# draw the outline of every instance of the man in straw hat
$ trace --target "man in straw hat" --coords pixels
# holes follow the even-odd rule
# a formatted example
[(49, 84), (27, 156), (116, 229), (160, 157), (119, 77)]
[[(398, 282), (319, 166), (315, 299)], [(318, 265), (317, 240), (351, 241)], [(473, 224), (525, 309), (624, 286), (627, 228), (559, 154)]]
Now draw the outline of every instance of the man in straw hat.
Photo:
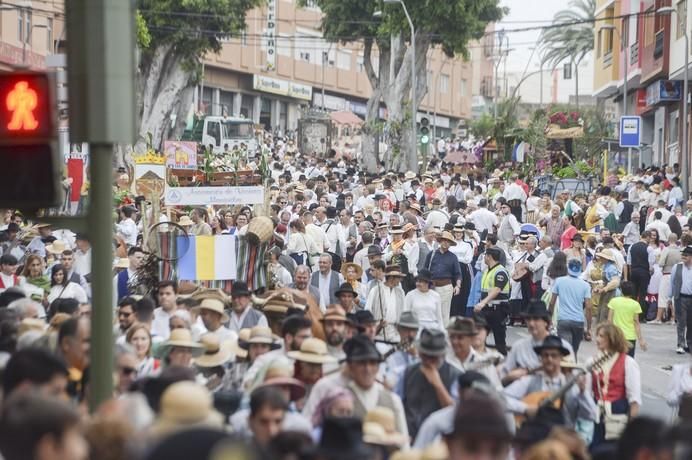
[(205, 298), (200, 302), (199, 306), (193, 308), (191, 312), (198, 314), (208, 332), (214, 334), (222, 341), (227, 341), (237, 339), (237, 334), (223, 325), (229, 321), (229, 317), (225, 311), (225, 306), (222, 301), (214, 298)]
[[(534, 347), (535, 353), (540, 356), (542, 368), (532, 375), (526, 375), (505, 388), (503, 392), (507, 399), (507, 407), (511, 412), (531, 417), (537, 413), (538, 406), (525, 403), (521, 400), (528, 395), (535, 392), (554, 392), (562, 387), (567, 380), (561, 369), (561, 363), (565, 357), (570, 356), (570, 350), (564, 346), (560, 337), (552, 335), (545, 338), (542, 344)], [(577, 379), (576, 385), (570, 387), (564, 395), (561, 407), (568, 425), (573, 427), (577, 417), (593, 421), (598, 421), (598, 410), (591, 391), (591, 385), (587, 385), (587, 379), (583, 376)]]
[(329, 354), (327, 344), (320, 339), (312, 337), (304, 340), (299, 351), (288, 351), (288, 356), (295, 361), (295, 377), (305, 385), (307, 399), (314, 384), (322, 378), (324, 374), (324, 365), (329, 364), (335, 364), (338, 360)]
[(203, 345), (194, 341), (189, 330), (184, 328), (180, 328), (171, 331), (169, 338), (161, 344), (157, 350), (157, 354), (163, 360), (165, 367), (175, 366), (186, 367), (190, 367), (192, 363), (192, 359), (200, 356), (204, 353), (205, 349)]
[(443, 327), (449, 320), (452, 297), (460, 292), (461, 288), (461, 272), (458, 259), (455, 255), (449, 252), (449, 248), (457, 244), (453, 236), (450, 232), (444, 231), (438, 238), (439, 248), (427, 255), (424, 267), (431, 271), (432, 282), (435, 287), (435, 291), (440, 295), (441, 300)]
[[(330, 356), (340, 360), (344, 358), (343, 345), (345, 341), (347, 324), (347, 319), (346, 314), (341, 306), (334, 304), (329, 307), (322, 318), (322, 322)], [(337, 368), (339, 366), (329, 366), (328, 372)]]
[(452, 366), (444, 359), (447, 348), (447, 340), (443, 331), (432, 329), (423, 329), (416, 344), (416, 348), (420, 357), (420, 362), (412, 365), (406, 369), (397, 386), (397, 393), (402, 398), (410, 435), (415, 438), (422, 421), (435, 411), (454, 403), (450, 390), (461, 372)]
[(394, 350), (386, 357), (384, 369), (386, 383), (390, 388), (394, 388), (407, 368), (419, 361), (417, 350), (415, 346), (416, 339), (420, 328), (420, 324), (417, 315), (412, 311), (405, 311), (401, 313), (398, 323), (396, 325), (400, 338), (400, 342), (395, 346)]
[(231, 294), (232, 302), (232, 310), (230, 317), (229, 329), (237, 334), (242, 329), (251, 328), (257, 326), (268, 327), (268, 322), (264, 314), (251, 306), (251, 293), (248, 288), (247, 283), (241, 281), (237, 281), (233, 283)]
[(385, 282), (377, 281), (375, 285), (371, 288), (367, 298), (365, 309), (372, 312), (373, 316), (379, 323), (377, 330), (377, 336), (386, 342), (397, 343), (401, 340), (395, 325), (403, 309), (405, 298), (404, 292), (400, 285), (400, 281), (405, 275), (400, 271), (398, 266), (392, 266), (385, 267)]

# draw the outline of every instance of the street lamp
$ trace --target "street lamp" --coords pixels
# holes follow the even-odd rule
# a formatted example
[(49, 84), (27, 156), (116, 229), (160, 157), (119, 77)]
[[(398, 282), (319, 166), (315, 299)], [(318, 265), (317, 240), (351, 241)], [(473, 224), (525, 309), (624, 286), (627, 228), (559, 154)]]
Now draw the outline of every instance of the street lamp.
[[(411, 87), (412, 129), (412, 147), (417, 154), (416, 143), (417, 145), (417, 119), (416, 96), (416, 68), (415, 70), (416, 58), (415, 31), (413, 23), (403, 0), (383, 0), (383, 4), (400, 4), (402, 7), (410, 28), (412, 57), (411, 73), (412, 89)], [(372, 17), (382, 17), (382, 12), (380, 11), (375, 11)]]
[[(688, 167), (689, 163), (688, 154), (688, 105), (687, 101), (688, 95), (688, 77), (689, 55), (689, 38), (687, 28), (687, 19), (685, 16), (685, 23), (683, 27), (683, 32), (685, 43), (685, 60), (683, 74), (683, 121), (684, 121), (682, 145), (682, 157), (681, 172), (683, 173), (682, 182), (685, 200), (689, 197), (689, 175)], [(659, 8), (656, 12), (657, 15), (668, 15), (679, 14), (675, 8), (667, 6)]]
[[(628, 90), (628, 78), (629, 56), (629, 43), (624, 54), (624, 73), (623, 96), (623, 115), (626, 116), (628, 111), (628, 102), (627, 98)], [(600, 31), (611, 30), (618, 34), (621, 43), (624, 43), (622, 33), (612, 24), (605, 24), (598, 30)], [(632, 174), (632, 151), (631, 147), (628, 147), (627, 164), (627, 170), (628, 174)]]

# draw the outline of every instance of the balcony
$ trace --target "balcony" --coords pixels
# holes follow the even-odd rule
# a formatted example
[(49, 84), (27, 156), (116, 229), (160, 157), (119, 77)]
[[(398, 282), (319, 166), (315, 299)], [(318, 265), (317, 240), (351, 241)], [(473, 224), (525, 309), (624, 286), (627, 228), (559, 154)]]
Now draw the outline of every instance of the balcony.
[(630, 51), (629, 55), (630, 57), (629, 64), (632, 65), (638, 63), (639, 57), (639, 43), (638, 42), (634, 43), (630, 46)]
[(613, 57), (612, 49), (605, 54), (603, 56), (603, 68), (606, 68), (612, 65)]
[(655, 60), (663, 56), (664, 48), (664, 30), (659, 30), (655, 35), (655, 40), (653, 56)]

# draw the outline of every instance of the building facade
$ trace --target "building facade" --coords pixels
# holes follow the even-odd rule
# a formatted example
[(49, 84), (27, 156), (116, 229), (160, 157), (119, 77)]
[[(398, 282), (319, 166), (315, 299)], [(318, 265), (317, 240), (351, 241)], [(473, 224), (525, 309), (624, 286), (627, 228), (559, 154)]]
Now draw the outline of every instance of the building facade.
[(37, 69), (46, 69), (46, 57), (57, 52), (60, 45), (65, 39), (64, 34), (64, 5), (60, 2), (56, 2), (48, 0), (34, 0), (30, 2), (13, 2), (9, 4), (4, 3), (0, 5), (0, 70), (8, 71), (21, 66)]

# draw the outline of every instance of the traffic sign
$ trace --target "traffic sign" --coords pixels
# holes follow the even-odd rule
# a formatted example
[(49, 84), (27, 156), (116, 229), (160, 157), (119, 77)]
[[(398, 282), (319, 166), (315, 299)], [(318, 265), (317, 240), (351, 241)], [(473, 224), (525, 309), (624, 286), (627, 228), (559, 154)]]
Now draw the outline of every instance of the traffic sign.
[(619, 143), (619, 147), (633, 147), (638, 148), (641, 144), (641, 116), (620, 116)]

